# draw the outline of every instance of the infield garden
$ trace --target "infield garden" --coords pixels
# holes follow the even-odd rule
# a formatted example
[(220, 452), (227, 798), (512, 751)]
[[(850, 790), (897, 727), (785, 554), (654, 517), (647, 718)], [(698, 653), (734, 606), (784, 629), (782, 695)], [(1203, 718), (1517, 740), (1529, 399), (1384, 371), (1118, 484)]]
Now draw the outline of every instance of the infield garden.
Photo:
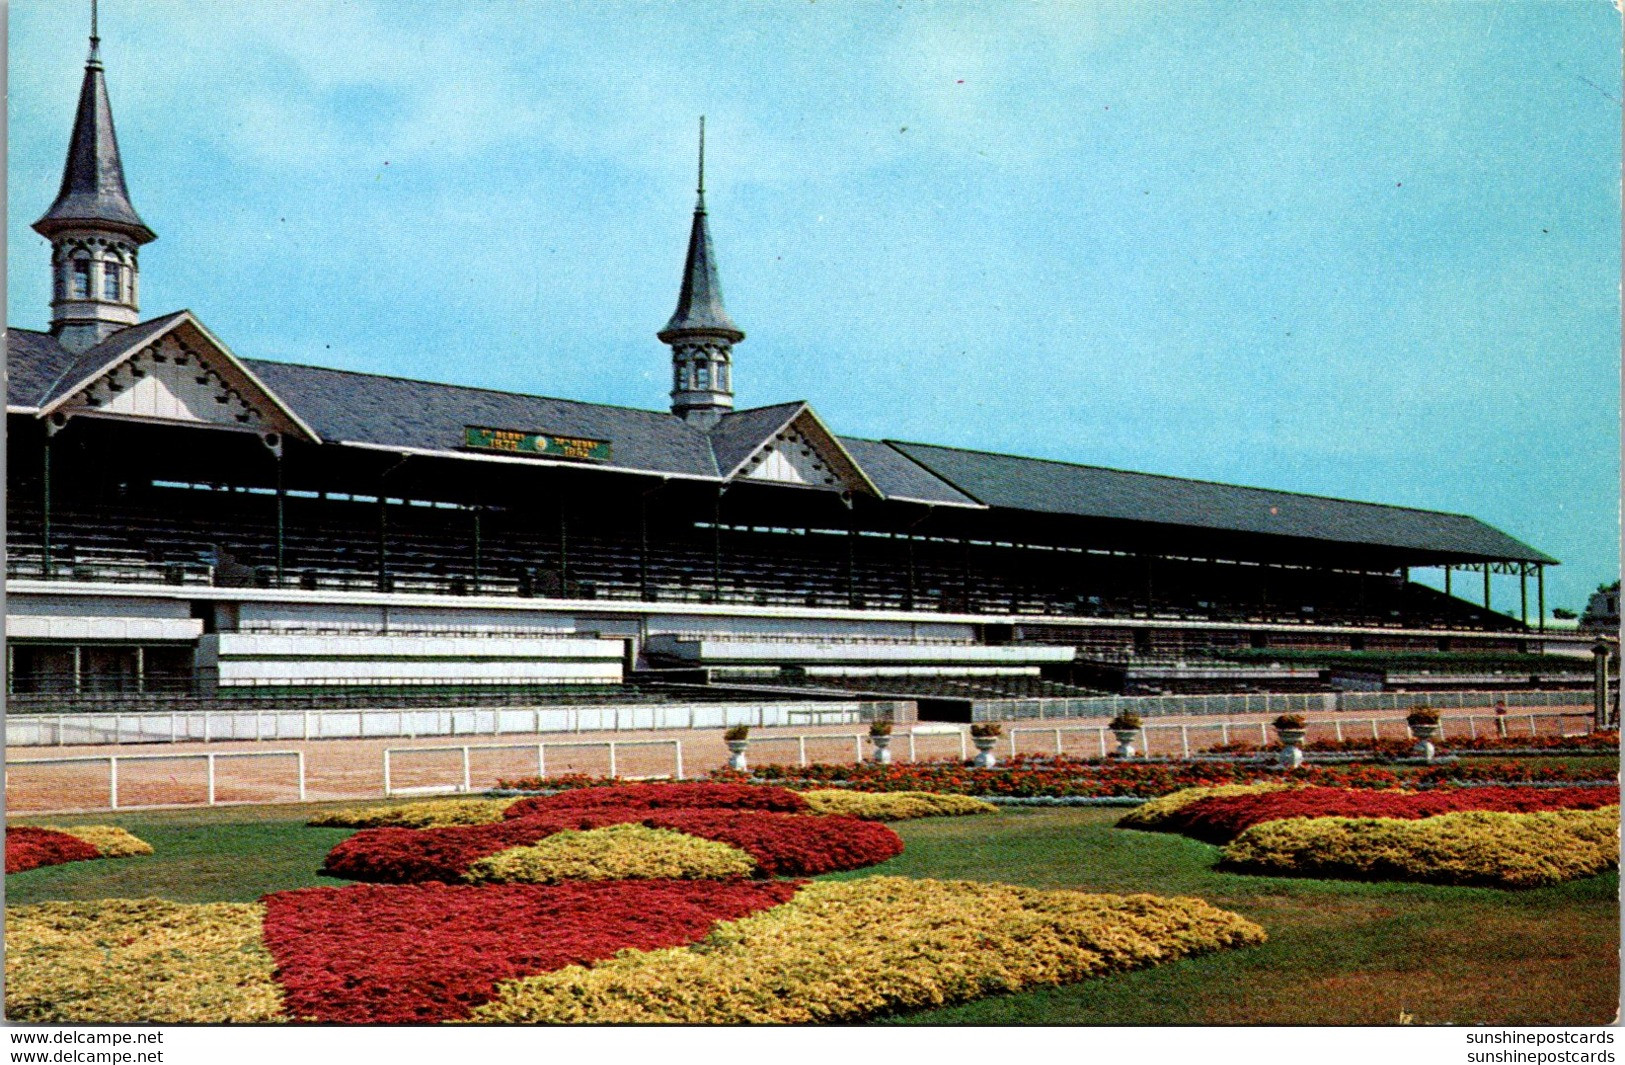
[[(1618, 999), (1618, 757), (1553, 755), (1420, 766), (1360, 761), (1281, 771), (1255, 761), (1134, 762), (1027, 759), (989, 770), (955, 764), (771, 767), (702, 782), (625, 784), (581, 778), (510, 782), (548, 786), (552, 794), (397, 803), (379, 807), (271, 807), (122, 814), (58, 832), (13, 822), (7, 832), (6, 1013), (12, 1021), (435, 1023), (819, 1023), (823, 1022), (1188, 1024), (1607, 1023)], [(1010, 805), (1133, 799), (1140, 805)]]

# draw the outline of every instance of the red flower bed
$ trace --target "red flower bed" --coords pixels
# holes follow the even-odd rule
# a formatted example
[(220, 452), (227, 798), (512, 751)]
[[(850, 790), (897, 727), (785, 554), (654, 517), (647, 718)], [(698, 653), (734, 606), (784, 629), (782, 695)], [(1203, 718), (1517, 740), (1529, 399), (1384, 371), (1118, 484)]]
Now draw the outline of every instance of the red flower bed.
[(497, 982), (611, 957), (621, 949), (650, 950), (687, 944), (704, 937), (717, 921), (733, 920), (787, 901), (801, 885), (794, 882), (613, 881), (589, 884), (456, 886), (439, 884), (299, 889), (265, 896), (264, 940), (275, 961), (289, 1017), (328, 1023), (431, 1023), (466, 1017), (471, 1008), (490, 1000)]
[[(1070, 758), (1018, 756), (997, 769), (976, 769), (954, 760), (883, 766), (870, 763), (855, 765), (765, 766), (755, 772), (766, 781), (808, 786), (845, 784), (858, 790), (878, 792), (916, 790), (958, 794), (1019, 797), (1087, 797), (1130, 796), (1152, 798), (1190, 787), (1283, 780), (1307, 784), (1369, 788), (1398, 787), (1400, 778), (1387, 768), (1365, 765), (1308, 766), (1289, 772), (1236, 763), (1216, 762), (1153, 762), (1087, 761)], [(744, 781), (751, 777), (724, 770), (712, 774), (713, 780)]]
[(535, 814), (609, 807), (631, 810), (723, 808), (797, 812), (807, 811), (809, 805), (800, 795), (785, 788), (737, 784), (696, 782), (634, 784), (584, 788), (553, 795), (523, 799), (508, 808), (504, 816), (511, 820)]
[(1506, 812), (1529, 812), (1564, 809), (1594, 809), (1619, 803), (1618, 787), (1547, 788), (1487, 787), (1446, 789), (1417, 793), (1311, 788), (1201, 799), (1174, 812), (1164, 823), (1164, 828), (1212, 843), (1227, 843), (1250, 827), (1263, 822), (1294, 817), (1367, 817), (1415, 820), (1446, 813), (1471, 810)]
[(536, 814), (494, 824), (423, 829), (383, 828), (361, 831), (334, 847), (327, 857), (323, 872), (351, 879), (384, 883), (452, 882), (458, 880), (475, 860), (512, 847), (527, 845), (565, 829), (592, 829), (614, 824), (639, 822), (733, 845), (752, 855), (764, 876), (804, 876), (867, 866), (893, 857), (904, 849), (901, 839), (887, 825), (841, 816), (810, 816), (758, 810), (647, 810), (607, 807)]
[(886, 825), (841, 815), (809, 816), (753, 811), (709, 810), (658, 811), (642, 819), (642, 823), (732, 845), (750, 854), (757, 862), (761, 876), (807, 876), (873, 865), (899, 855), (904, 850), (902, 839)]
[(98, 858), (102, 855), (95, 846), (76, 837), (55, 830), (32, 827), (8, 827), (5, 831), (5, 872), (9, 874), (45, 866)]
[(432, 881), (455, 882), (478, 859), (512, 847), (528, 845), (559, 831), (589, 829), (640, 820), (642, 810), (589, 809), (537, 815), (490, 824), (416, 829), (391, 827), (363, 830), (336, 845), (328, 854), (322, 872), (343, 878), (380, 883), (402, 884)]

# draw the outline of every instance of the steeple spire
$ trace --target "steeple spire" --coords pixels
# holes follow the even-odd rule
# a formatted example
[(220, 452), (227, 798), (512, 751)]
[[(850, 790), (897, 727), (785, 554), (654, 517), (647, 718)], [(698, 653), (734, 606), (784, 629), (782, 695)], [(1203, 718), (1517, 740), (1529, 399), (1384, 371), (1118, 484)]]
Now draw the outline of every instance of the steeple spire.
[(710, 235), (704, 195), (704, 116), (700, 120), (699, 160), (696, 202), (677, 309), (657, 338), (673, 348), (674, 376), (672, 412), (691, 421), (710, 424), (733, 407), (731, 380), (731, 346), (743, 340), (745, 334), (735, 326), (725, 309)]
[(54, 271), (53, 330), (68, 347), (91, 346), (113, 332), (137, 322), (137, 248), (156, 239), (156, 234), (141, 220), (130, 200), (119, 152), (101, 58), (97, 3), (92, 0), (90, 47), (60, 189), (54, 203), (32, 228), (52, 242)]

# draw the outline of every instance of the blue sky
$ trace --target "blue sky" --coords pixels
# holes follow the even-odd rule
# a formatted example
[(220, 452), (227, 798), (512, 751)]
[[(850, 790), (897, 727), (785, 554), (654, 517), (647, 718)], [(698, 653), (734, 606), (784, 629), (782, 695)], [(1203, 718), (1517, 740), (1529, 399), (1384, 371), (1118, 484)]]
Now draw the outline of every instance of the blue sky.
[[(161, 239), (142, 252), (143, 313), (190, 307), (240, 354), (645, 407), (667, 403), (668, 355), (653, 337), (673, 308), (692, 200), (696, 116), (708, 116), (708, 199), (729, 311), (749, 336), (735, 353), (741, 406), (805, 398), (841, 433), (943, 443), (1474, 514), (1565, 561), (1548, 578), (1548, 604), (1580, 607), (1592, 586), (1618, 576), (1621, 21), (1606, 0), (1523, 3), (892, 3), (686, 0), (679, 4), (416, 0), (104, 0), (104, 57), (132, 199)], [(47, 247), (27, 227), (48, 205), (58, 182), (85, 50), (86, 0), (11, 0), (8, 319), (36, 328), (48, 322)]]

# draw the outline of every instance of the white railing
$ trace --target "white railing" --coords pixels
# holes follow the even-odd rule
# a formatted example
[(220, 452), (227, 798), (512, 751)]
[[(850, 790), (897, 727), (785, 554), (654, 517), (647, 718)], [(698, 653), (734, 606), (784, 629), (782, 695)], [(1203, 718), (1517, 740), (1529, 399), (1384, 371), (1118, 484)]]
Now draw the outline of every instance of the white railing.
[[(305, 802), (307, 794), (306, 762), (303, 750), (275, 751), (214, 752), (186, 754), (95, 755), (7, 760), (5, 764), (8, 797), (7, 804), (13, 813), (50, 814), (98, 810), (140, 810), (195, 806), (248, 805), (256, 801), (244, 800), (222, 802), (218, 798), (217, 761), (282, 757), (295, 759), (297, 775), (297, 797), (280, 801)], [(14, 771), (21, 767), (58, 766), (102, 763), (107, 765), (107, 805), (37, 809), (18, 809), (9, 796)], [(199, 760), (206, 764), (206, 797), (204, 803), (175, 803), (139, 805), (120, 804), (120, 766), (134, 763)]]
[[(1192, 744), (1192, 733), (1212, 739), (1216, 732), (1219, 745), (1256, 739), (1260, 747), (1271, 742), (1270, 725), (1264, 722), (1247, 723), (1217, 722), (1209, 724), (1145, 724), (1140, 727), (1137, 747), (1142, 754), (1187, 757), (1204, 747)], [(1557, 712), (1514, 715), (1441, 715), (1441, 739), (1449, 739), (1451, 723), (1457, 723), (1457, 737), (1464, 733), (1476, 740), (1483, 722), (1486, 735), (1499, 734), (1498, 729), (1503, 725), (1509, 737), (1541, 735), (1538, 720), (1556, 720), (1560, 736), (1585, 735), (1591, 730), (1590, 714)], [(1069, 726), (1012, 728), (1006, 733), (1008, 754), (1029, 753), (1020, 751), (1018, 736), (1043, 734), (1052, 738), (1053, 754), (1065, 754), (1065, 736), (1086, 735), (1093, 738), (1087, 745), (1104, 758), (1112, 748), (1107, 740), (1111, 730), (1104, 726), (1075, 725)], [(1410, 735), (1403, 718), (1338, 718), (1307, 722), (1310, 732), (1329, 732), (1336, 743), (1368, 733), (1372, 740), (1382, 740), (1382, 725), (1388, 725), (1396, 739)], [(1567, 732), (1563, 722), (1572, 719), (1584, 722), (1580, 732)], [(1161, 737), (1153, 750), (1152, 733)]]
[(1275, 693), (1155, 696), (1106, 696), (1061, 698), (973, 699), (977, 720), (1019, 720), (1114, 716), (1120, 712), (1133, 712), (1143, 716), (1209, 716), (1270, 713), (1335, 713), (1404, 710), (1422, 704), (1439, 710), (1485, 708), (1501, 703), (1510, 708), (1592, 706), (1593, 694), (1590, 690), (1539, 691), (1511, 690), (1400, 693), (1374, 692)]
[[(682, 741), (674, 739), (652, 740), (592, 741), (546, 741), (534, 744), (472, 744), (401, 748), (386, 748), (383, 752), (383, 792), (386, 797), (397, 795), (470, 793), (474, 791), (472, 771), (472, 751), (535, 751), (537, 776), (544, 779), (547, 774), (547, 750), (605, 748), (608, 758), (608, 777), (620, 778), (616, 751), (639, 747), (671, 747), (673, 751), (673, 779), (683, 779), (684, 773)], [(460, 783), (396, 787), (394, 781), (396, 755), (447, 754), (460, 754), (461, 774)]]
[(367, 709), (296, 710), (290, 709), (6, 715), (6, 744), (11, 747), (152, 743), (392, 738), (436, 736), (493, 736), (525, 734), (712, 729), (740, 725), (759, 727), (855, 723), (869, 716), (893, 715), (909, 703), (894, 701), (807, 702), (626, 704), (448, 709)]

